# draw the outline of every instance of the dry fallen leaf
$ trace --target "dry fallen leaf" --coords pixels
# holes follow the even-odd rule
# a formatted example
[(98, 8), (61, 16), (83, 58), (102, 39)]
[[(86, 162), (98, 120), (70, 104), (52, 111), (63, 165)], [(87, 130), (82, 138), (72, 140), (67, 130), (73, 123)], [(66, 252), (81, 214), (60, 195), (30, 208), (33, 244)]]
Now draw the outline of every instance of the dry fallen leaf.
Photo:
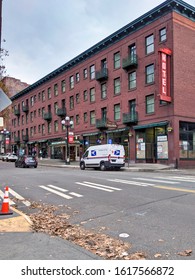
[(185, 250), (183, 251), (178, 253), (178, 255), (183, 256), (190, 256), (192, 254), (192, 250)]
[[(71, 225), (69, 222), (70, 215), (59, 213), (56, 212), (60, 210), (56, 206), (50, 205), (42, 205), (34, 203), (31, 207), (39, 209), (38, 213), (31, 214), (30, 217), (32, 221), (32, 227), (34, 231), (40, 232), (44, 232), (52, 236), (58, 236), (62, 238), (70, 241), (80, 246), (105, 259), (120, 260), (137, 260), (146, 258), (145, 254), (141, 252), (124, 254), (126, 252), (131, 248), (131, 244), (116, 238), (114, 238), (100, 232), (96, 232), (91, 230), (84, 229), (81, 225)], [(72, 213), (75, 214), (76, 210)], [(106, 229), (103, 226), (102, 229)]]

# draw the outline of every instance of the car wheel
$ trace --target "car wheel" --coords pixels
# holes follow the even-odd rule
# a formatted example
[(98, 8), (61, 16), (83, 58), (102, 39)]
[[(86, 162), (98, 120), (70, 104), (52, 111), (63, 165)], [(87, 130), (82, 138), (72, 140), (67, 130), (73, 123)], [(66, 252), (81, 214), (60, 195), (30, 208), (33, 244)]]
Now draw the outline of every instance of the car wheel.
[(100, 165), (100, 169), (101, 171), (105, 171), (106, 169), (105, 163), (103, 161)]
[(25, 163), (23, 163), (22, 166), (22, 168), (25, 168)]
[(34, 168), (37, 168), (37, 166), (34, 166)]
[(83, 162), (80, 163), (80, 168), (81, 170), (85, 170), (85, 163)]

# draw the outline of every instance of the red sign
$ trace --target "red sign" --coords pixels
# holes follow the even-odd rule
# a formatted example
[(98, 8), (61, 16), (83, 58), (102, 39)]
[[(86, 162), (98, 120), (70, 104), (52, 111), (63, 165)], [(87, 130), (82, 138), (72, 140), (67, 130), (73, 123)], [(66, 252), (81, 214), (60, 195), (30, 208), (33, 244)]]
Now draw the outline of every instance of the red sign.
[(160, 64), (159, 62), (160, 68), (160, 100), (166, 101), (167, 102), (171, 102), (170, 89), (170, 59), (171, 51), (168, 49), (162, 49), (159, 51), (160, 55)]
[(69, 143), (73, 143), (74, 141), (74, 136), (73, 135), (69, 135), (68, 138)]
[(10, 139), (8, 138), (7, 137), (5, 142), (7, 146), (10, 142)]

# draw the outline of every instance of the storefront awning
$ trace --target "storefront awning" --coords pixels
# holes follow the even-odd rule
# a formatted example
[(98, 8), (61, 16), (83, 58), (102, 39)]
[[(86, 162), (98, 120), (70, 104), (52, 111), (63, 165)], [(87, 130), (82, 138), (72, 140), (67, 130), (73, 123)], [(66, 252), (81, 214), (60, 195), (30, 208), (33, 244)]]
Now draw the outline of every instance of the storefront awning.
[(135, 130), (138, 130), (147, 128), (158, 127), (165, 126), (170, 122), (166, 121), (161, 121), (163, 122), (153, 123), (148, 124), (133, 126), (134, 131)]
[(40, 143), (44, 143), (48, 141), (49, 140), (39, 140), (36, 142)]

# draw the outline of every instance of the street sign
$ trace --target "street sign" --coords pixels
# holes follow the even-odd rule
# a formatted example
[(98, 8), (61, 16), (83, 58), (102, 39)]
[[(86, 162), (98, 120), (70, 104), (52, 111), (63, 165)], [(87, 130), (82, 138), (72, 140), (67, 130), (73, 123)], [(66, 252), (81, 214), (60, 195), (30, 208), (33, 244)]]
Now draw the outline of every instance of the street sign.
[(6, 108), (10, 105), (11, 105), (12, 102), (9, 98), (0, 87), (0, 112)]

